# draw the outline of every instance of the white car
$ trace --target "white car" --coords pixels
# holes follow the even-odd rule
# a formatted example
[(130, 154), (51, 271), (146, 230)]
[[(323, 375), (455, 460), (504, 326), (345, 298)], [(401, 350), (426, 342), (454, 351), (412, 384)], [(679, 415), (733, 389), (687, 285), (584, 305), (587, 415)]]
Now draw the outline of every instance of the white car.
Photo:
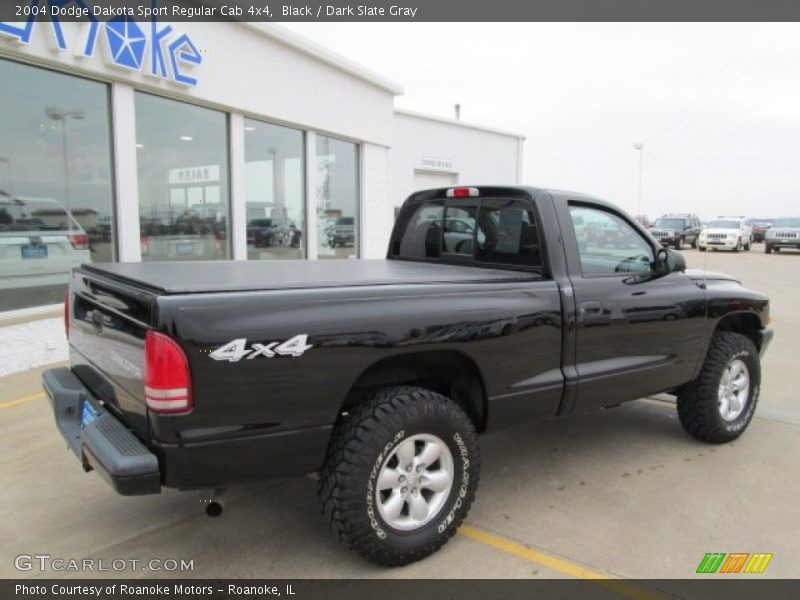
[(730, 217), (720, 216), (710, 222), (700, 233), (698, 243), (698, 250), (703, 251), (710, 249), (727, 249), (736, 252), (743, 250), (750, 251), (752, 242), (752, 232), (750, 224), (745, 217), (737, 216)]
[(0, 289), (7, 289), (66, 284), (72, 268), (91, 261), (88, 235), (63, 205), (51, 198), (13, 196), (3, 193), (0, 197)]

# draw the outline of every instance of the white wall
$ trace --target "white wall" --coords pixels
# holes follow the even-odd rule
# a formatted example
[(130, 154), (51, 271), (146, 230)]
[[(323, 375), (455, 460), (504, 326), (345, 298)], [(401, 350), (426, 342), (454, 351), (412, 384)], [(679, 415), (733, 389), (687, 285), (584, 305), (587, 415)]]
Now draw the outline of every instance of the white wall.
[(520, 183), (522, 137), (517, 134), (492, 131), (468, 124), (450, 120), (442, 120), (399, 112), (395, 112), (393, 142), (390, 152), (390, 177), (391, 193), (389, 199), (393, 211), (395, 206), (400, 206), (407, 196), (415, 191), (414, 176), (415, 169), (423, 169), (421, 162), (424, 157), (434, 157), (452, 161), (452, 168), (438, 172), (453, 174), (458, 185), (512, 185)]
[(390, 201), (389, 174), (389, 159), (390, 151), (385, 147), (372, 144), (363, 144), (362, 149), (362, 197), (360, 226), (361, 230), (361, 258), (384, 258), (387, 252), (388, 242), (394, 221), (393, 205)]

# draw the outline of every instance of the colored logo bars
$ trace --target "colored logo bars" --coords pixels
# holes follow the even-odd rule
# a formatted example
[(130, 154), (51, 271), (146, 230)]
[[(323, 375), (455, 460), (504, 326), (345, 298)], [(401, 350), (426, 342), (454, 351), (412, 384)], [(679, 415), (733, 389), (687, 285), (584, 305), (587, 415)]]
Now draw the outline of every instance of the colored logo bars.
[(774, 555), (771, 553), (706, 553), (697, 568), (696, 573), (709, 574), (717, 573), (722, 574), (754, 573), (763, 573)]

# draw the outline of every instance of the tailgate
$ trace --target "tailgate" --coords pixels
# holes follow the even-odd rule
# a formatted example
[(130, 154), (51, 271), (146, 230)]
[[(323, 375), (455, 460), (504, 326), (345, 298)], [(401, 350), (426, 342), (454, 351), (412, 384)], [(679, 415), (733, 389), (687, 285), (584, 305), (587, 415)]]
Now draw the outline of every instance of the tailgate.
[(77, 268), (72, 274), (69, 293), (70, 329), (70, 358), (74, 372), (96, 397), (103, 401), (107, 408), (145, 440), (148, 436), (148, 432), (144, 390), (144, 337), (152, 322), (156, 295), (151, 291), (139, 288), (132, 284), (121, 284), (94, 272), (90, 273)]

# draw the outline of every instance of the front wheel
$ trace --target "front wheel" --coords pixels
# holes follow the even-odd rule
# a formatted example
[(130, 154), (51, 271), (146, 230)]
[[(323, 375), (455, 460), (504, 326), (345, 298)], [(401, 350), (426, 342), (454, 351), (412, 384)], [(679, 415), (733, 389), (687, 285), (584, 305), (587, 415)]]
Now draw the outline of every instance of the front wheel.
[(679, 391), (677, 401), (679, 419), (685, 431), (696, 438), (712, 443), (724, 443), (734, 440), (742, 434), (752, 419), (758, 399), (761, 372), (758, 350), (750, 339), (738, 333), (723, 331), (714, 334), (706, 359), (698, 377)]
[(742, 241), (740, 237), (737, 241), (737, 243), (733, 250), (734, 252), (739, 253), (742, 249)]
[(707, 248), (704, 246), (698, 246), (698, 250), (701, 252), (706, 252)]
[(765, 254), (771, 254), (772, 252), (772, 248), (770, 245), (766, 244), (765, 245)]
[(320, 478), (318, 489), (325, 515), (332, 529), (343, 543), (368, 560), (384, 566), (400, 566), (419, 560), (438, 550), (453, 536), (469, 510), (478, 484), (480, 460), (477, 438), (473, 425), (462, 409), (446, 397), (427, 389), (411, 386), (401, 386), (381, 390), (342, 419), (335, 428)]

